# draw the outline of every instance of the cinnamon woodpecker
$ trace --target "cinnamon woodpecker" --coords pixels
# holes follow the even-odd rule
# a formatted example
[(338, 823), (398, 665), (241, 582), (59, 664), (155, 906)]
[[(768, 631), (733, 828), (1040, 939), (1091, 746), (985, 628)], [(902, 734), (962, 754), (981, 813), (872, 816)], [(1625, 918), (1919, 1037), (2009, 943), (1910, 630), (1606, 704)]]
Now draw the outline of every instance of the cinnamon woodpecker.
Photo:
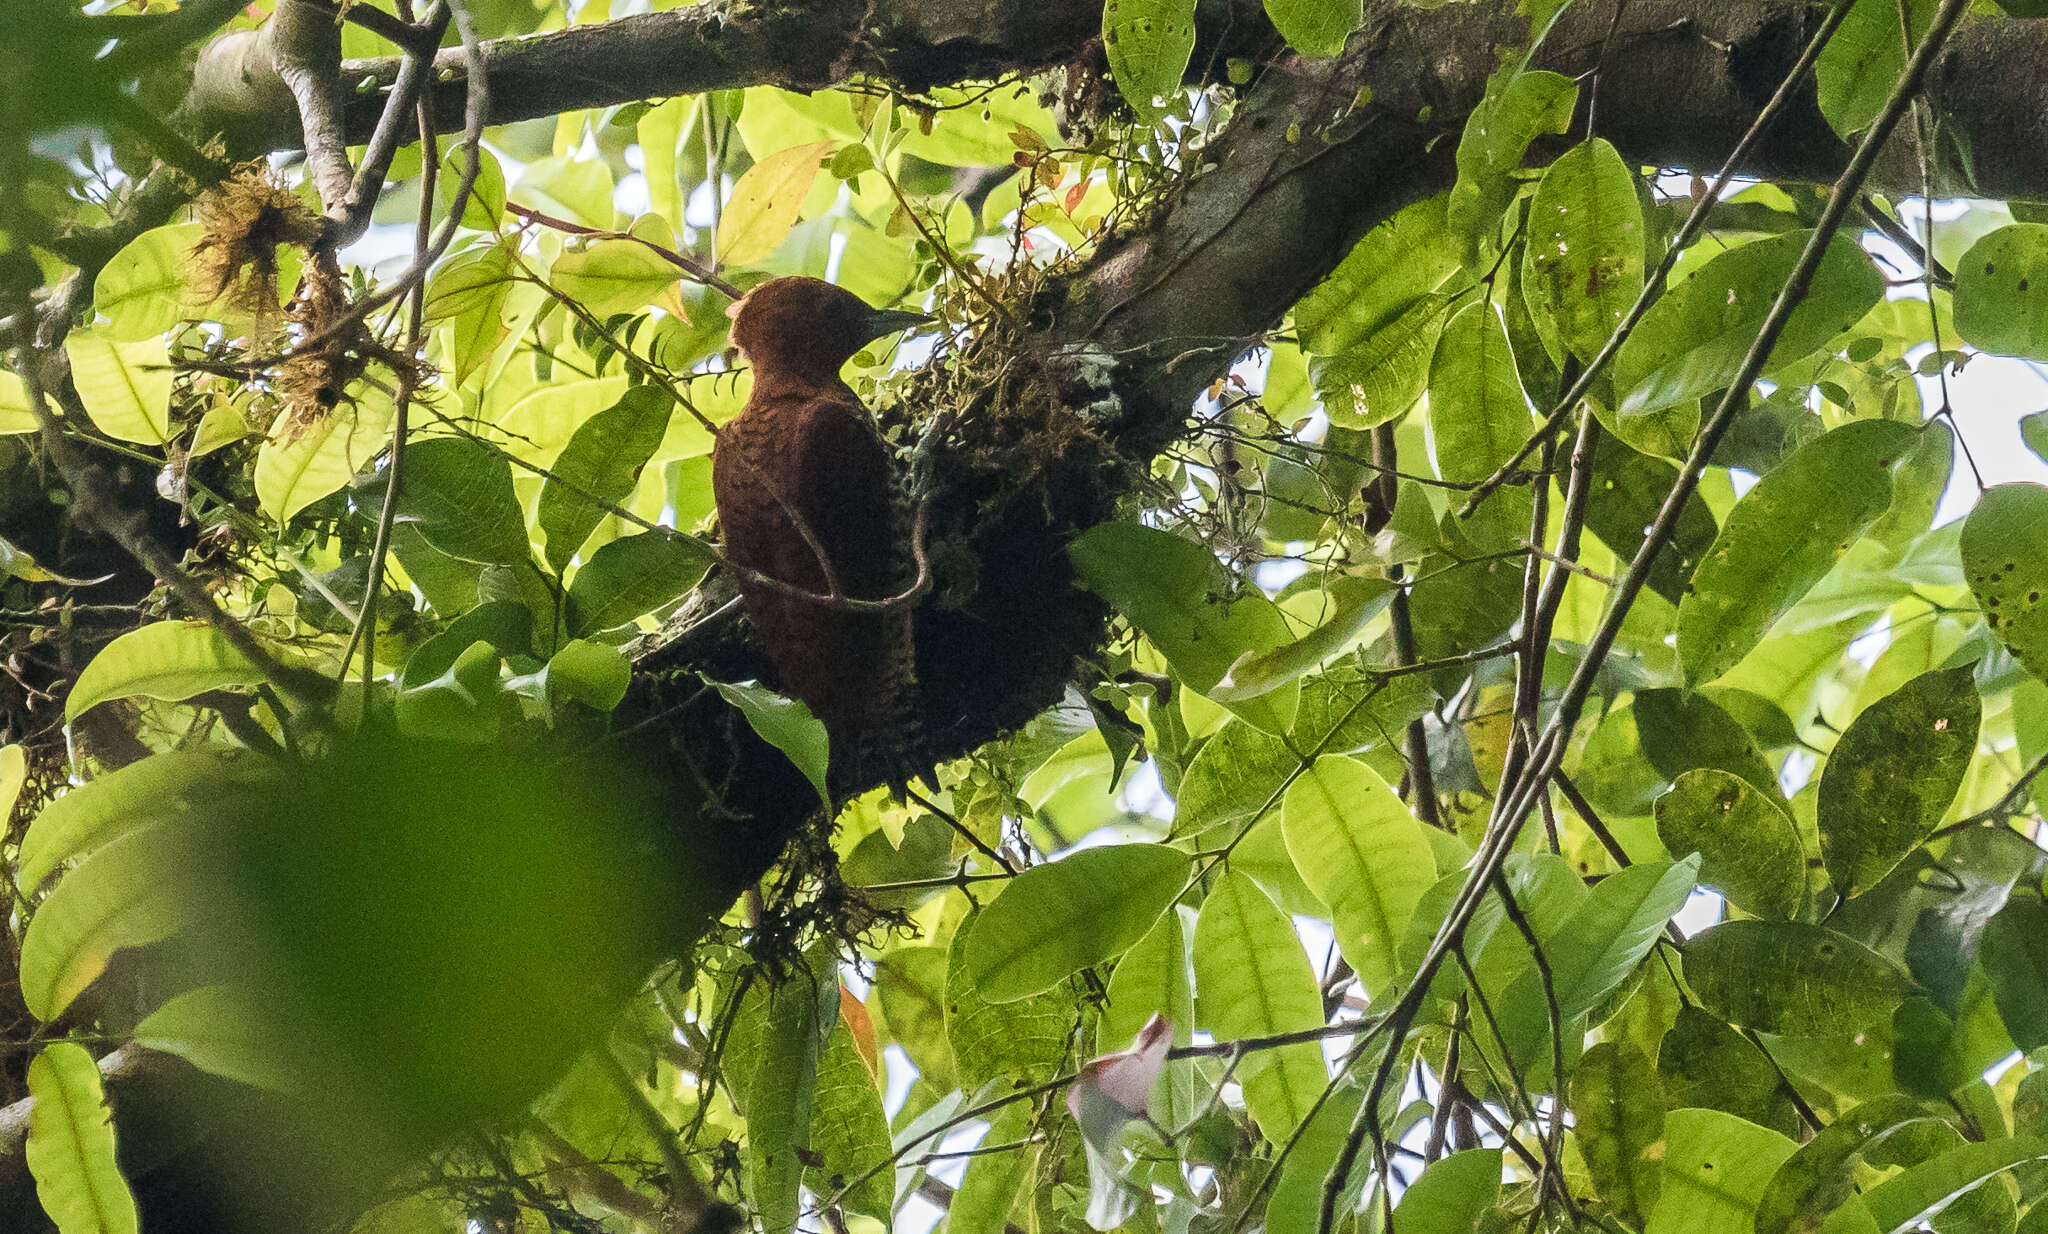
[(840, 368), (867, 342), (929, 319), (917, 313), (875, 309), (841, 287), (812, 278), (786, 276), (761, 285), (730, 307), (732, 343), (751, 365), (754, 386), (743, 411), (719, 429), (712, 457), (713, 492), (727, 558), (737, 565), (803, 590), (796, 596), (741, 574), (741, 596), (783, 693), (804, 701), (829, 732), (834, 766), (870, 764), (893, 783), (901, 782), (903, 760), (886, 739), (912, 710), (909, 607), (883, 613), (849, 611), (826, 597), (879, 600), (901, 591), (908, 579), (892, 494), (891, 459), (867, 408), (839, 375)]

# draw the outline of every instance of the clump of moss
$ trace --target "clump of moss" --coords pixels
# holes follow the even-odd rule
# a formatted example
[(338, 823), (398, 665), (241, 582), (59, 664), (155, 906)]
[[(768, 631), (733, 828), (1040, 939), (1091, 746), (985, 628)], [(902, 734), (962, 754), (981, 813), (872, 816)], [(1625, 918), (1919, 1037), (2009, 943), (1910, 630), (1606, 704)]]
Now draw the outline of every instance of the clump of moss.
[(394, 363), (399, 359), (378, 344), (359, 315), (351, 310), (341, 269), (329, 251), (317, 250), (286, 313), (294, 331), (294, 344), (275, 375), (274, 386), (284, 410), (280, 423), (286, 437), (295, 437), (324, 420), (345, 400), (350, 385), (364, 375), (372, 356)]
[(323, 238), (326, 222), (260, 163), (244, 164), (229, 179), (200, 198), (197, 213), (204, 233), (192, 252), (196, 285), (209, 301), (224, 301), (264, 322), (275, 317), (279, 300), (280, 250), (288, 246), (309, 251)]

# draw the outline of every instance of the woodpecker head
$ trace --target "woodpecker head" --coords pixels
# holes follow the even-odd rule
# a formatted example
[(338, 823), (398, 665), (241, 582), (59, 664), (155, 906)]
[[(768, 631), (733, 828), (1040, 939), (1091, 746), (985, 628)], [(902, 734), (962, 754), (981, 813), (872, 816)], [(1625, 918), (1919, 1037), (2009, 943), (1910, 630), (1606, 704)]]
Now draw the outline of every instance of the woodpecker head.
[(732, 320), (731, 341), (757, 370), (822, 381), (833, 379), (840, 368), (870, 340), (931, 320), (922, 314), (897, 310), (876, 309), (841, 287), (813, 278), (794, 276), (775, 279), (756, 288), (726, 310)]

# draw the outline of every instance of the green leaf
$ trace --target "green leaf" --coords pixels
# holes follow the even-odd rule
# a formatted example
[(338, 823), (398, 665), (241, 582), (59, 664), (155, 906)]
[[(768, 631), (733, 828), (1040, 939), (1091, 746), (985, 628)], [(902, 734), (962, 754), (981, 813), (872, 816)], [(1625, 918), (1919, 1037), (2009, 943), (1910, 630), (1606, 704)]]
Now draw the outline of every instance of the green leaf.
[[(1154, 644), (1190, 688), (1206, 695), (1246, 652), (1267, 652), (1292, 641), (1291, 630), (1275, 605), (1254, 586), (1229, 595), (1227, 573), (1209, 550), (1193, 541), (1133, 522), (1109, 522), (1092, 528), (1071, 542), (1067, 551), (1085, 587), (1103, 597)], [(1298, 699), (1298, 686), (1291, 682), (1257, 697), (1226, 704), (1249, 722), (1269, 732), (1285, 732), (1293, 720)]]
[(1310, 363), (1311, 381), (1334, 425), (1345, 428), (1364, 429), (1391, 421), (1412, 407), (1423, 393), (1443, 322), (1455, 299), (1443, 292), (1429, 291), (1406, 303), (1390, 320), (1340, 350), (1313, 354)]
[(2048, 1159), (2048, 1139), (2030, 1136), (1982, 1143), (1966, 1143), (1888, 1179), (1866, 1192), (1863, 1199), (1884, 1234), (1907, 1234), (1986, 1181), (2022, 1163)]
[[(1632, 560), (1667, 496), (1676, 486), (1679, 471), (1674, 465), (1631, 449), (1624, 444), (1603, 442), (1596, 452), (1585, 525), (1622, 560)], [(1645, 584), (1674, 606), (1680, 603), (1693, 570), (1711, 547), (1719, 531), (1714, 515), (1696, 489), (1681, 508), (1673, 535), (1652, 562)]]
[[(1491, 302), (1478, 298), (1453, 314), (1443, 328), (1431, 366), (1428, 382), (1430, 433), (1436, 470), (1441, 478), (1454, 484), (1485, 479), (1516, 454), (1533, 430), (1533, 422), (1502, 317)], [(1527, 491), (1507, 487), (1488, 499), (1463, 528), (1481, 550), (1496, 551), (1517, 546), (1528, 537), (1532, 505)]]
[(254, 753), (234, 747), (196, 745), (149, 756), (72, 788), (46, 805), (30, 824), (17, 855), (15, 877), (22, 890), (34, 892), (61, 863), (84, 857), (115, 838), (162, 820), (197, 814), (217, 795), (260, 780), (269, 772), (265, 761)]
[(73, 719), (99, 703), (138, 696), (176, 702), (221, 687), (255, 685), (265, 680), (263, 671), (234, 648), (220, 631), (209, 625), (174, 620), (149, 624), (122, 634), (102, 648), (80, 673), (66, 701), (66, 718)]
[(1739, 1032), (1695, 1005), (1682, 1005), (1671, 1028), (1660, 1041), (1658, 1063), (1669, 1105), (1676, 1107), (1692, 1106), (1722, 1110), (1760, 1125), (1777, 1127), (1798, 1116), (1781, 1094), (1778, 1070), (1760, 1048)]
[(1344, 650), (1372, 618), (1389, 605), (1394, 587), (1385, 580), (1341, 574), (1328, 580), (1324, 588), (1329, 604), (1324, 622), (1298, 639), (1265, 653), (1247, 652), (1236, 661), (1208, 695), (1221, 702), (1239, 701), (1266, 694), (1324, 665)]
[[(0, 744), (0, 817), (12, 818), (21, 791), (25, 785), (27, 777), (26, 747), (18, 743)], [(26, 859), (18, 854), (16, 862), (16, 880), (18, 885), (32, 891), (35, 887), (21, 871)], [(26, 840), (23, 844), (26, 853)]]
[[(1345, 1141), (1362, 1108), (1364, 1092), (1357, 1084), (1342, 1084), (1310, 1119), (1280, 1166), (1280, 1174), (1268, 1200), (1265, 1213), (1266, 1234), (1317, 1234), (1324, 1183), (1333, 1171)], [(1356, 1204), (1356, 1194), (1365, 1182), (1367, 1156), (1347, 1181), (1346, 1193), (1350, 1200), (1338, 1207), (1339, 1218)], [(1497, 1178), (1500, 1159), (1494, 1153), (1494, 1170)], [(1408, 1227), (1401, 1223), (1398, 1228), (1404, 1232)]]
[(822, 1164), (810, 1168), (810, 1188), (814, 1194), (838, 1194), (847, 1182), (868, 1173), (866, 1180), (839, 1199), (847, 1209), (888, 1223), (893, 1199), (891, 1171), (885, 1167), (891, 1152), (889, 1125), (875, 1080), (860, 1055), (844, 1018), (834, 1026), (818, 1066), (809, 1134), (809, 1147)]
[(1523, 260), (1523, 284), (1531, 310), (1547, 316), (1564, 346), (1581, 360), (1590, 360), (1604, 344), (1642, 291), (1645, 275), (1643, 211), (1634, 174), (1608, 141), (1594, 138), (1559, 156), (1547, 169), (1530, 205), (1528, 234)]
[(1700, 883), (1717, 889), (1738, 908), (1760, 917), (1789, 919), (1798, 915), (1806, 900), (1804, 849), (1792, 818), (1779, 803), (1737, 776), (1718, 769), (1704, 768), (1684, 772), (1654, 805), (1658, 836), (1671, 854), (1701, 853)]
[(1341, 51), (1347, 38), (1363, 22), (1363, 0), (1264, 0), (1265, 11), (1288, 44), (1302, 55), (1316, 57), (1334, 55)]
[(597, 549), (577, 572), (568, 589), (568, 625), (571, 635), (584, 636), (622, 627), (688, 593), (702, 579), (710, 564), (710, 555), (700, 543), (660, 531), (651, 531), (614, 540)]
[(1458, 178), (1447, 201), (1447, 224), (1462, 243), (1466, 265), (1477, 266), (1478, 253), (1493, 245), (1504, 213), (1519, 188), (1515, 177), (1531, 144), (1540, 136), (1563, 133), (1568, 130), (1578, 97), (1578, 86), (1571, 78), (1547, 71), (1524, 72), (1510, 65), (1495, 72), (1489, 82), (1487, 94), (1466, 121), (1456, 155)]
[(89, 418), (102, 432), (118, 440), (158, 446), (169, 440), (169, 402), (175, 378), (163, 338), (152, 336), (133, 342), (121, 342), (103, 331), (75, 330), (65, 337), (65, 350), (71, 364), (73, 382)]
[(1141, 119), (1153, 119), (1162, 112), (1157, 99), (1178, 97), (1195, 42), (1195, 0), (1107, 0), (1102, 14), (1102, 38), (1112, 77), (1124, 98)]
[(204, 231), (199, 222), (153, 227), (124, 246), (100, 271), (94, 282), (93, 308), (109, 320), (98, 330), (111, 340), (126, 342), (148, 339), (172, 329), (185, 317), (183, 300), (192, 250)]
[[(496, 156), (487, 147), (479, 147), (476, 152), (478, 161), (478, 175), (463, 205), (460, 225), (479, 231), (495, 231), (503, 221), (505, 212), (506, 184), (503, 170)], [(435, 195), (439, 213), (445, 217), (452, 209), (456, 192), (469, 165), (471, 151), (464, 145), (451, 143), (443, 154), (440, 173), (435, 182)]]
[(617, 648), (580, 639), (570, 639), (558, 648), (539, 676), (543, 694), (552, 708), (565, 701), (573, 701), (603, 712), (610, 712), (623, 701), (631, 680), (631, 664)]
[(1075, 987), (1070, 983), (1020, 1001), (996, 1005), (983, 998), (967, 967), (967, 947), (977, 926), (976, 914), (963, 919), (956, 928), (948, 954), (944, 988), (944, 1032), (963, 1088), (970, 1093), (999, 1078), (1025, 1084), (1049, 1080), (1065, 1066), (1078, 1012)]
[(536, 522), (545, 537), (545, 558), (559, 575), (608, 511), (630, 498), (647, 463), (664, 436), (674, 404), (669, 395), (658, 387), (644, 385), (630, 387), (611, 408), (601, 411), (579, 426), (550, 468), (551, 477), (540, 493)]
[(1770, 1033), (1811, 1036), (1855, 1033), (1889, 1021), (1895, 1005), (1914, 988), (1909, 976), (1894, 963), (1851, 938), (1823, 927), (1791, 922), (1726, 921), (1692, 938), (1685, 951), (1685, 976), (1704, 1006), (1732, 1024)]
[(175, 995), (144, 1019), (133, 1031), (135, 1044), (180, 1057), (203, 1071), (242, 1083), (283, 1092), (304, 1092), (305, 1077), (290, 1065), (288, 1052), (267, 1028), (276, 1018), (252, 1003), (248, 989), (229, 986), (208, 986)]
[(1498, 1201), (1502, 1183), (1502, 1153), (1498, 1148), (1476, 1148), (1453, 1153), (1425, 1168), (1403, 1194), (1394, 1214), (1393, 1228), (1408, 1234), (1463, 1234), (1480, 1228), (1484, 1213)]
[(789, 233), (832, 142), (815, 142), (783, 149), (761, 158), (736, 181), (720, 220), (717, 236), (717, 259), (720, 265), (742, 266), (754, 264), (771, 255)]
[(1327, 756), (1318, 760), (1288, 788), (1283, 805), (1284, 838), (1290, 855), (1307, 886), (1329, 907), (1338, 945), (1369, 995), (1376, 997), (1391, 988), (1399, 967), (1394, 949), (1426, 887), (1435, 879), (1435, 862), (1423, 828), (1384, 780), (1362, 763), (1347, 757)]
[(253, 480), (259, 506), (281, 524), (306, 507), (339, 490), (385, 446), (394, 412), (390, 402), (380, 400), (340, 405), (326, 417), (293, 436), (290, 429), (282, 427), (259, 448)]
[(2048, 290), (2048, 223), (2015, 223), (1981, 236), (1957, 262), (1953, 320), (1958, 334), (1971, 345), (1984, 351), (2036, 360), (2048, 360), (2048, 302), (2031, 288), (2037, 283)]
[[(497, 451), (469, 437), (440, 437), (411, 442), (405, 449), (404, 470), (396, 513), (397, 521), (413, 525), (434, 548), (458, 559), (487, 564), (518, 565), (531, 559), (523, 512), (513, 487), (510, 461)], [(381, 504), (387, 472), (363, 487), (358, 499), (372, 509)]]
[(65, 1040), (49, 1043), (29, 1064), (27, 1078), (31, 1106), (25, 1156), (42, 1208), (62, 1234), (134, 1234), (140, 1228), (137, 1207), (117, 1164), (115, 1134), (96, 1062), (83, 1047)]
[(749, 1201), (768, 1234), (784, 1234), (795, 1229), (800, 1213), (800, 1195), (826, 1037), (837, 1024), (837, 971), (814, 956), (802, 961), (805, 968), (781, 983), (756, 982), (750, 987), (732, 1032), (738, 1046), (737, 1069), (736, 1095), (746, 1120), (746, 1163)]
[(1295, 724), (1286, 737), (1269, 734), (1241, 720), (1233, 720), (1203, 744), (1184, 772), (1178, 789), (1175, 835), (1194, 835), (1213, 827), (1241, 821), (1267, 805), (1301, 763), (1296, 750), (1318, 749), (1342, 754), (1368, 747), (1398, 743), (1407, 725), (1428, 711), (1436, 698), (1420, 674), (1390, 680), (1378, 687), (1325, 674), (1303, 681)]
[(1823, 860), (1837, 893), (1846, 899), (1869, 890), (1935, 830), (1957, 793), (1975, 751), (1981, 716), (1973, 664), (1922, 674), (1859, 713), (1829, 755), (1820, 780), (1817, 818)]
[(39, 906), (22, 942), (19, 976), (23, 1000), (30, 1012), (46, 1023), (56, 1018), (98, 977), (115, 951), (163, 940), (177, 927), (183, 907), (167, 877), (157, 829), (132, 830), (102, 845), (71, 871)]
[(967, 946), (967, 973), (990, 1003), (1011, 1002), (1052, 988), (1071, 974), (1118, 955), (1142, 938), (1185, 889), (1192, 862), (1186, 854), (1159, 844), (1129, 844), (1086, 849), (1024, 871), (1004, 883), (1001, 893), (981, 911)]
[(0, 368), (0, 436), (32, 434), (40, 431), (40, 421), (29, 404), (26, 386), (11, 369)]
[(1568, 1094), (1574, 1134), (1601, 1199), (1630, 1225), (1639, 1227), (1645, 1215), (1654, 1209), (1661, 1177), (1661, 1164), (1646, 1153), (1663, 1139), (1665, 1118), (1664, 1095), (1655, 1068), (1641, 1050), (1627, 1043), (1608, 1041), (1595, 1045), (1585, 1053), (1573, 1073)]
[[(1905, 68), (1908, 46), (1902, 27), (1902, 11), (1908, 11), (1900, 0), (1857, 0), (1816, 61), (1815, 73), (1820, 111), (1832, 128), (1846, 138), (1868, 127), (1879, 115)], [(1912, 19), (1912, 43), (1917, 44), (1925, 32), (1934, 7), (1930, 0), (1914, 0), (1909, 9)]]
[[(1197, 1024), (1222, 1042), (1314, 1027), (1323, 1023), (1322, 1003), (1306, 953), (1291, 921), (1247, 875), (1230, 871), (1212, 886), (1199, 912), (1193, 940)], [(1304, 1042), (1248, 1055), (1238, 1070), (1247, 1108), (1262, 1134), (1274, 1144), (1284, 1144), (1305, 1119), (1328, 1080), (1320, 1049)]]
[(1997, 1007), (2014, 1044), (2026, 1051), (2048, 1045), (2048, 905), (2030, 896), (2014, 896), (1984, 926), (1978, 955), (1990, 982)]
[(437, 322), (456, 319), (476, 310), (488, 308), (495, 314), (502, 305), (507, 290), (516, 275), (512, 252), (499, 244), (464, 251), (450, 258), (437, 267), (429, 281), (424, 307), (425, 320)]
[(1782, 1135), (1715, 1110), (1679, 1108), (1666, 1117), (1666, 1141), (1658, 1200), (1643, 1234), (1750, 1234), (1759, 1191), (1795, 1149), (1792, 1141)]
[(1439, 289), (1459, 265), (1458, 247), (1445, 226), (1445, 196), (1437, 195), (1403, 209), (1362, 237), (1333, 272), (1295, 305), (1292, 313), (1304, 351), (1329, 357), (1349, 349), (1380, 332), (1420, 298)]
[(2041, 603), (2048, 590), (2048, 489), (2030, 482), (1996, 485), (1982, 494), (1963, 525), (1960, 542), (1960, 559), (1969, 587), (1985, 614), (1985, 623), (2009, 651), (2037, 678), (2048, 679), (2048, 608)]
[(1643, 756), (1664, 779), (1675, 781), (1687, 772), (1705, 767), (1730, 773), (1773, 801), (1781, 799), (1776, 772), (1757, 749), (1747, 730), (1706, 693), (1670, 688), (1640, 691), (1635, 697), (1632, 713)]
[(1757, 1234), (1788, 1234), (1793, 1230), (1818, 1230), (1826, 1217), (1854, 1192), (1854, 1166), (1865, 1150), (1909, 1122), (1929, 1117), (1921, 1112), (1917, 1102), (1902, 1096), (1887, 1096), (1861, 1104), (1844, 1113), (1795, 1151), (1770, 1179), (1761, 1192), (1754, 1228)]
[(828, 786), (829, 738), (822, 722), (814, 718), (805, 703), (782, 696), (758, 684), (708, 681), (729, 703), (740, 710), (755, 733), (770, 744), (783, 751), (813, 784), (828, 812), (832, 809)]
[(1890, 504), (1892, 467), (1918, 442), (1913, 427), (1893, 421), (1855, 421), (1803, 446), (1755, 485), (1729, 513), (1711, 550), (1698, 566), (1679, 608), (1677, 645), (1688, 685), (1712, 682), (1734, 667), (1840, 558)]
[(600, 239), (580, 251), (567, 252), (555, 260), (549, 270), (549, 282), (563, 295), (578, 302), (601, 319), (617, 314), (645, 309), (677, 282), (680, 272), (674, 265), (645, 245), (629, 239)]
[[(1614, 358), (1614, 381), (1622, 417), (1654, 411), (1725, 388), (1735, 375), (1811, 235), (1800, 230), (1755, 241), (1713, 257), (1654, 304)], [(1766, 374), (1809, 355), (1855, 323), (1883, 299), (1884, 279), (1851, 236), (1841, 235), (1832, 241), (1816, 270), (1808, 294), (1791, 314), (1766, 364)]]
[(1545, 989), (1542, 973), (1531, 962), (1509, 986), (1496, 1015), (1511, 1057), (1527, 1076), (1549, 1076), (1550, 999), (1553, 992), (1559, 1019), (1569, 1037), (1575, 1020), (1590, 1013), (1629, 976), (1691, 893), (1698, 867), (1696, 856), (1676, 862), (1638, 863), (1602, 880), (1558, 929), (1540, 935), (1551, 975), (1550, 990)]

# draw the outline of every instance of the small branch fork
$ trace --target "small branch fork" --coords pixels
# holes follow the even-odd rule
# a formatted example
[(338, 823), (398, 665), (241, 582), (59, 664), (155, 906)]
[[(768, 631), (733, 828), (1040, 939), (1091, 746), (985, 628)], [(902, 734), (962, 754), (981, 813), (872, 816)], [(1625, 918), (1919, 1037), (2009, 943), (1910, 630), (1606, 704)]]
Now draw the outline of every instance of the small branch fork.
[[(1713, 414), (1709, 418), (1650, 529), (1612, 595), (1609, 607), (1540, 735), (1529, 742), (1527, 755), (1503, 778), (1493, 813), (1469, 874), (1416, 971), (1413, 983), (1380, 1022), (1388, 1036), (1363, 1102), (1322, 1190), (1318, 1234), (1334, 1234), (1344, 1183), (1370, 1139), (1376, 1155), (1385, 1141), (1378, 1110), (1400, 1067), (1405, 1040), (1444, 961), (1461, 947), (1464, 933), (1488, 888), (1492, 887), (1521, 828), (1547, 790), (1604, 661), (1646, 581), (1655, 558), (1671, 538), (1684, 504), (1696, 489), (1714, 449), (1746, 399), (1796, 306), (1804, 299), (1827, 248), (1852, 211), (1881, 150), (1921, 88), (1931, 65), (1969, 5), (1969, 0), (1945, 0), (1831, 192), (1811, 236)], [(1759, 129), (1781, 108), (1795, 78), (1802, 76), (1843, 16), (1847, 5), (1840, 3), (1738, 150), (1747, 150)], [(1556, 421), (1577, 401), (1597, 364), (1611, 358), (1621, 331), (1641, 314), (1632, 312), (1552, 415)], [(1348, 1067), (1362, 1061), (1378, 1030), (1355, 1041), (1345, 1060)], [(1591, 433), (1580, 437), (1590, 467)], [(1549, 435), (1543, 432), (1527, 447), (1531, 450)], [(1554, 568), (1549, 579), (1561, 581), (1564, 571)], [(1580, 469), (1579, 450), (1575, 449), (1574, 473)], [(1695, 209), (1695, 220), (1703, 216), (1704, 203)]]

